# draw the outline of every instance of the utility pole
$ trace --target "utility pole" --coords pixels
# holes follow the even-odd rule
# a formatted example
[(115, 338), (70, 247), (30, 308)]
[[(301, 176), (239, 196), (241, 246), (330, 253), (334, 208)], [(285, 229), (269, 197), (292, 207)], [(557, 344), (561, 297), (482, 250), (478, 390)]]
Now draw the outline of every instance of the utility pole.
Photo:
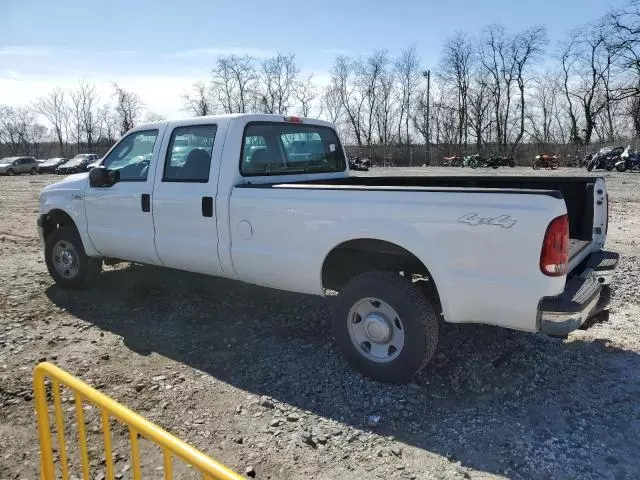
[(425, 126), (424, 124), (425, 132), (425, 164), (430, 166), (430, 70), (423, 71), (423, 75), (427, 80), (426, 107), (425, 120), (424, 118)]

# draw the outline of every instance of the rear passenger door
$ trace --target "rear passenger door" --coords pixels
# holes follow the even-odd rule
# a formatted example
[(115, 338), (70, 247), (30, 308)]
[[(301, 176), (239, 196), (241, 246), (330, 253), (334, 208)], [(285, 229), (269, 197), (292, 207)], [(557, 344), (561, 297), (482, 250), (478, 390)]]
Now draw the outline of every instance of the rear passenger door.
[(156, 175), (153, 199), (153, 204), (156, 250), (163, 265), (174, 268), (213, 275), (217, 275), (222, 272), (217, 250), (218, 238), (215, 211), (215, 207), (220, 160), (225, 132), (220, 131), (219, 124), (204, 122), (177, 126), (171, 132), (167, 131)]

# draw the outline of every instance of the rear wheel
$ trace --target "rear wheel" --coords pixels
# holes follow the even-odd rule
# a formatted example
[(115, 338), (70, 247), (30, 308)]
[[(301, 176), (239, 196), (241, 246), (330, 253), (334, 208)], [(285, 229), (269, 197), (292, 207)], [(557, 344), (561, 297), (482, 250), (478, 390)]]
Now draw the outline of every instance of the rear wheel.
[(30, 171), (31, 176), (32, 175), (36, 175), (38, 172), (37, 168), (33, 167)]
[(559, 168), (559, 162), (556, 160), (551, 160), (550, 163), (550, 168), (553, 170), (555, 170)]
[(402, 383), (407, 381), (424, 367), (436, 351), (438, 336), (438, 317), (435, 310), (425, 294), (408, 279), (394, 272), (370, 272), (356, 276), (348, 282), (338, 297), (333, 323), (333, 331), (336, 342), (342, 353), (352, 367), (365, 376), (384, 382)]
[(47, 238), (45, 244), (45, 261), (50, 274), (57, 284), (65, 288), (81, 289), (91, 286), (100, 274), (103, 259), (86, 256), (80, 236), (74, 227), (62, 227), (53, 231)]
[(517, 165), (516, 164), (515, 160), (510, 160), (509, 163), (509, 167), (513, 168)]
[(478, 167), (478, 161), (475, 159), (471, 159), (469, 162), (469, 166), (473, 169), (477, 169)]
[(617, 164), (615, 167), (618, 172), (623, 172), (628, 169), (627, 168), (626, 163), (619, 163), (621, 164)]

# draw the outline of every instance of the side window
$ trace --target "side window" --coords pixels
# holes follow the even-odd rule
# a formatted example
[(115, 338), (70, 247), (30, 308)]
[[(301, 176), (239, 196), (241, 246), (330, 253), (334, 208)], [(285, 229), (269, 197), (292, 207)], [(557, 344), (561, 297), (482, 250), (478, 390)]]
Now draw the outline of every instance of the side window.
[(217, 129), (216, 125), (193, 125), (191, 126), (177, 127), (172, 132), (166, 155), (162, 182), (187, 182), (208, 183), (212, 153)]
[(103, 163), (104, 167), (110, 170), (119, 170), (120, 174), (120, 181), (146, 181), (153, 150), (158, 134), (158, 130), (146, 130), (132, 133), (125, 137), (105, 158)]

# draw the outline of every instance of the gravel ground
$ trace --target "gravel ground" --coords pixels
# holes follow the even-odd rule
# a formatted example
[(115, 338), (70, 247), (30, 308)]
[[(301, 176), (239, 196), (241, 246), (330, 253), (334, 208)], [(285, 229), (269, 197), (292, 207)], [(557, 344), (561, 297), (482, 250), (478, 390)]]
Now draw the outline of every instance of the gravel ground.
[[(640, 315), (640, 174), (605, 173), (612, 203), (608, 247), (623, 254), (615, 281), (610, 320), (562, 340), (486, 326), (466, 325), (445, 327), (437, 356), (413, 384), (397, 387), (365, 380), (350, 370), (331, 343), (329, 324), (331, 300), (287, 293), (186, 273), (128, 264), (105, 268), (99, 288), (85, 292), (67, 292), (56, 287), (46, 272), (35, 224), (38, 191), (58, 179), (53, 176), (0, 177), (0, 420), (0, 479), (36, 479), (39, 460), (31, 388), (31, 370), (39, 360), (48, 359), (248, 477), (278, 479), (340, 478), (640, 478), (640, 335), (637, 328)], [(126, 430), (114, 427), (117, 478), (131, 477)], [(101, 447), (96, 413), (87, 408), (92, 459), (92, 478), (101, 479)], [(143, 451), (144, 469), (158, 477), (159, 453), (145, 444)], [(393, 174), (440, 173), (471, 174), (467, 169), (394, 169)], [(476, 174), (535, 174), (528, 168), (472, 172)], [(192, 470), (176, 469), (176, 478), (192, 478)], [(64, 411), (74, 408), (68, 392), (64, 394)], [(389, 174), (390, 170), (374, 169), (369, 174)], [(80, 477), (77, 457), (71, 468)]]

